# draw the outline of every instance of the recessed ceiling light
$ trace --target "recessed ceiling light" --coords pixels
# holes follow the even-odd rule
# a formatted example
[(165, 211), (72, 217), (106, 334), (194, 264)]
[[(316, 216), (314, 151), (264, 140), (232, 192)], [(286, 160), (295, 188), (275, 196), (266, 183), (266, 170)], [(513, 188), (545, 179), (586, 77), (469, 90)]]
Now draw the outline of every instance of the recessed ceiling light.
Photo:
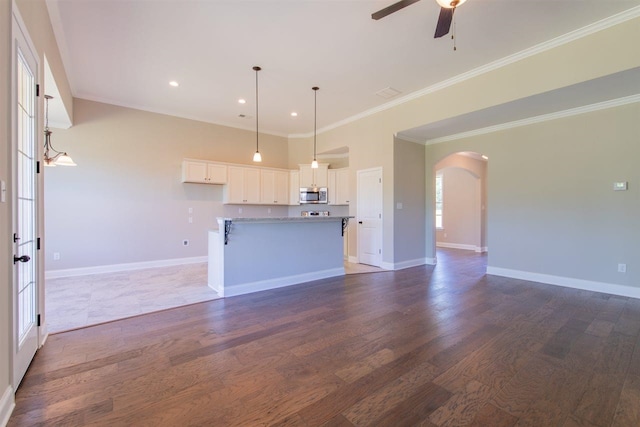
[(297, 117), (298, 113), (296, 112), (291, 112), (291, 116), (293, 117)]
[(244, 99), (240, 99), (239, 98), (238, 103), (243, 104), (247, 103), (246, 102), (246, 100)]
[(178, 87), (179, 85), (180, 84), (176, 81), (171, 81), (170, 80), (169, 85), (173, 87)]

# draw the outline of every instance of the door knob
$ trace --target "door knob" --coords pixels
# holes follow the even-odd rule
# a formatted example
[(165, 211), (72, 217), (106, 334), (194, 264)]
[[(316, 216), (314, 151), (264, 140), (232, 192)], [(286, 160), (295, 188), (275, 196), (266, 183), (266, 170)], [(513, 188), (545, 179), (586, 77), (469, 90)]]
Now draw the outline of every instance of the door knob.
[(14, 264), (18, 262), (22, 262), (24, 263), (29, 261), (30, 259), (31, 258), (27, 255), (24, 255), (19, 257), (14, 255), (13, 260)]

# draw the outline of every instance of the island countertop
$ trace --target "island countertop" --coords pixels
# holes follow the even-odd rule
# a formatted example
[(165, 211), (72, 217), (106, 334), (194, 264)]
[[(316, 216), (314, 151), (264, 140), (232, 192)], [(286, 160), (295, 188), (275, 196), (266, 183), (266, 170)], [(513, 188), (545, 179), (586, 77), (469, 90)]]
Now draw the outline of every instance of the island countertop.
[(289, 222), (312, 221), (341, 221), (344, 219), (351, 219), (355, 216), (290, 216), (286, 217), (217, 217), (217, 220), (221, 221), (242, 222), (272, 222), (276, 223), (281, 222)]

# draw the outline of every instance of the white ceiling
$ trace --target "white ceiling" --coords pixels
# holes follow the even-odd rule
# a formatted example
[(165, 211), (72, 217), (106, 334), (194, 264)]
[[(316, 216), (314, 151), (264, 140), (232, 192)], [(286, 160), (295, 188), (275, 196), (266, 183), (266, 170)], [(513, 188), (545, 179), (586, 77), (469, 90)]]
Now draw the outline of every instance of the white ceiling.
[[(640, 0), (469, 0), (456, 11), (457, 52), (448, 37), (432, 39), (440, 7), (432, 0), (423, 0), (376, 22), (369, 15), (396, 0), (47, 0), (53, 26), (74, 96), (87, 99), (247, 129), (255, 129), (255, 65), (260, 65), (260, 130), (279, 135), (298, 135), (313, 132), (313, 86), (318, 85), (318, 130), (463, 73), (640, 5)], [(385, 100), (375, 93), (389, 86), (402, 92), (397, 97)], [(487, 112), (493, 122), (502, 120), (497, 110)], [(447, 123), (447, 133), (459, 133), (463, 129)], [(170, 80), (177, 80), (181, 85), (176, 89), (167, 85)], [(412, 137), (429, 139), (416, 129)], [(246, 98), (247, 104), (240, 105), (237, 98)], [(299, 114), (294, 119), (290, 114), (293, 110)], [(469, 118), (461, 124), (468, 127)]]

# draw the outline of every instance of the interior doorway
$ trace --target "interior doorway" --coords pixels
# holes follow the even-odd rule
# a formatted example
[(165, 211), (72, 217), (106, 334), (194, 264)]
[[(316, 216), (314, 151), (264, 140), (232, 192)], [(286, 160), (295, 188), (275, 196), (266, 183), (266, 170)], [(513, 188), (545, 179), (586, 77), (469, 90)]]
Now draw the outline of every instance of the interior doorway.
[(436, 200), (435, 231), (436, 247), (469, 250), (481, 253), (489, 251), (486, 239), (486, 210), (487, 205), (486, 190), (486, 183), (488, 159), (480, 153), (470, 152), (460, 152), (449, 155), (434, 166), (435, 172)]

